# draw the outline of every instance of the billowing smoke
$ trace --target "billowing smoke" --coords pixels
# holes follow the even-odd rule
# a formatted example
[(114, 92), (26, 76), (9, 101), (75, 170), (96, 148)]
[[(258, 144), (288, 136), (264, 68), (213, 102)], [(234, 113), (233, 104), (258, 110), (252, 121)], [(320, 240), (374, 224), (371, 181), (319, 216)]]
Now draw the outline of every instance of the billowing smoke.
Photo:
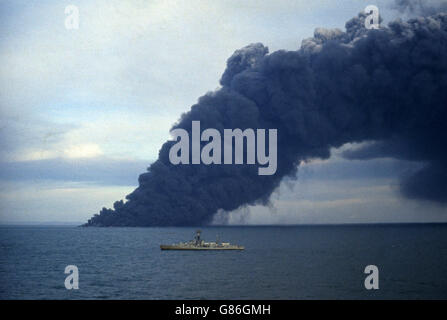
[(88, 221), (88, 225), (116, 226), (197, 225), (209, 223), (216, 212), (231, 211), (245, 205), (267, 204), (271, 195), (285, 176), (295, 176), (300, 162), (316, 158), (330, 158), (330, 149), (351, 142), (365, 142), (362, 147), (345, 152), (345, 158), (366, 159), (385, 156), (419, 161), (424, 165), (422, 169), (402, 182), (401, 191), (409, 197), (447, 203), (447, 121), (447, 14), (440, 13), (429, 17), (418, 18), (405, 22), (397, 21), (377, 30), (366, 30), (364, 26), (365, 15), (362, 14), (346, 23), (346, 31), (317, 29), (313, 38), (304, 40), (299, 51), (279, 51), (268, 54), (268, 49), (261, 44), (253, 44), (237, 51), (230, 57), (221, 80), (222, 88), (201, 97), (188, 113), (184, 114), (174, 128), (182, 128), (190, 132), (193, 119), (200, 121), (202, 130), (213, 127), (221, 132), (226, 128), (249, 128), (278, 129), (278, 161), (276, 174), (268, 176), (259, 176), (255, 165), (172, 165), (169, 160), (169, 149), (176, 141), (167, 141), (161, 148), (158, 159), (139, 178), (139, 187), (126, 197), (128, 202), (115, 202), (114, 209), (105, 209)]
[(437, 12), (446, 11), (447, 9), (447, 0), (395, 0), (393, 6), (401, 12), (406, 13), (415, 14), (419, 16), (426, 16), (436, 14)]

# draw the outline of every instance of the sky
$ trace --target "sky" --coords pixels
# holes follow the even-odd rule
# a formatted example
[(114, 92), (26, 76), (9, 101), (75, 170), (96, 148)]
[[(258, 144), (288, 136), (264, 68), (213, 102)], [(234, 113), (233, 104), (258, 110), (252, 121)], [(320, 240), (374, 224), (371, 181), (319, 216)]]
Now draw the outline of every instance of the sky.
[[(103, 207), (108, 207), (135, 189), (138, 177), (157, 157), (160, 146), (170, 137), (169, 129), (203, 94), (219, 87), (219, 81), (228, 59), (234, 51), (251, 43), (261, 42), (271, 50), (298, 50), (302, 40), (312, 36), (316, 27), (344, 29), (344, 23), (371, 4), (376, 4), (385, 23), (399, 16), (388, 1), (343, 0), (287, 1), (224, 0), (154, 1), (0, 1), (0, 164), (0, 223), (84, 222)], [(428, 202), (404, 199), (398, 191), (399, 178), (417, 169), (418, 164), (391, 159), (379, 159), (364, 161), (343, 159), (340, 155), (349, 145), (333, 151), (330, 160), (316, 160), (301, 166), (296, 180), (286, 179), (274, 195), (270, 207), (244, 207), (225, 218), (221, 213), (216, 216), (215, 223), (226, 221), (232, 224), (359, 223), (367, 222), (447, 222), (447, 208)], [(70, 30), (65, 27), (65, 8), (68, 4), (79, 7), (79, 29)]]

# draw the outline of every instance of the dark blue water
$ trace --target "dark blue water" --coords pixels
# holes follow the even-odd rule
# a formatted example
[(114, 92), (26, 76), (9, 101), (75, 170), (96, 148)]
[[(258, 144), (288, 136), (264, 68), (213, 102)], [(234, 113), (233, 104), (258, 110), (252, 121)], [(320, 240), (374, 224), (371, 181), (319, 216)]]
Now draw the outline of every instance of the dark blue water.
[[(90, 228), (68, 227), (0, 227), (0, 299), (7, 299), (349, 299), (447, 299), (447, 224), (431, 224), (427, 225), (321, 226), (280, 227), (211, 227), (203, 228), (202, 238), (213, 241), (218, 233), (221, 239), (246, 246), (246, 251), (211, 251), (207, 252), (187, 251), (160, 251), (159, 243), (169, 243), (192, 239), (195, 228)], [(379, 269), (379, 290), (368, 291), (364, 287), (364, 267), (371, 264), (377, 265)], [(76, 265), (79, 269), (79, 290), (66, 290), (64, 284), (65, 277), (64, 270), (67, 265)]]

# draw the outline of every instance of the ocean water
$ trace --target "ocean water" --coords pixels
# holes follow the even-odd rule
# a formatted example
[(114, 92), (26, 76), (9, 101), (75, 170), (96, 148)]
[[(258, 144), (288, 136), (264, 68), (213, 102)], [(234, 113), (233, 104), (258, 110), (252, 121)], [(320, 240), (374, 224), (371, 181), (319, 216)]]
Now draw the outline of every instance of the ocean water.
[[(158, 245), (192, 239), (196, 228), (93, 228), (42, 226), (0, 227), (0, 299), (423, 299), (447, 299), (447, 224), (425, 224), (421, 225), (370, 225), (267, 227), (202, 227), (202, 239), (215, 240), (217, 233), (222, 240), (246, 246), (246, 251), (161, 251)], [(371, 264), (379, 267), (379, 290), (366, 290), (364, 286), (364, 267)], [(76, 265), (79, 270), (79, 290), (66, 290), (64, 284), (65, 277), (64, 270), (67, 265)]]

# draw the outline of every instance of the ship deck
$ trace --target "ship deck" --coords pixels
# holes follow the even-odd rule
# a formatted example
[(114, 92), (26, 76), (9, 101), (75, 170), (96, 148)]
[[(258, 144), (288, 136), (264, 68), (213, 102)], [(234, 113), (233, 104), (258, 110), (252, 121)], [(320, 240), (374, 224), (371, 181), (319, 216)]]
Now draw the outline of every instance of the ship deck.
[(185, 246), (165, 245), (160, 245), (160, 249), (163, 250), (193, 250), (197, 251), (204, 250), (243, 250), (246, 249), (242, 246), (237, 246), (219, 247), (215, 247), (195, 246)]

